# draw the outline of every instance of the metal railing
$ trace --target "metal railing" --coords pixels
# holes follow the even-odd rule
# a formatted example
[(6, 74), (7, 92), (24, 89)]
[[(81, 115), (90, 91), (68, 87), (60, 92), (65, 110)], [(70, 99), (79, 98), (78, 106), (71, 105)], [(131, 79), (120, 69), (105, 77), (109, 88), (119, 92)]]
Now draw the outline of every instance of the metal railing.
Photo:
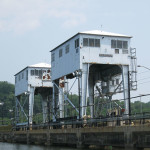
[(119, 116), (112, 116), (104, 117), (94, 118), (80, 119), (64, 120), (42, 124), (23, 125), (20, 125), (16, 126), (16, 125), (12, 127), (12, 130), (18, 131), (23, 130), (28, 130), (33, 129), (31, 130), (49, 129), (56, 129), (73, 128), (77, 128), (94, 127), (114, 126), (118, 126), (133, 125), (131, 126), (143, 124), (150, 123), (150, 112), (145, 112), (147, 113), (132, 114), (131, 116), (127, 115)]

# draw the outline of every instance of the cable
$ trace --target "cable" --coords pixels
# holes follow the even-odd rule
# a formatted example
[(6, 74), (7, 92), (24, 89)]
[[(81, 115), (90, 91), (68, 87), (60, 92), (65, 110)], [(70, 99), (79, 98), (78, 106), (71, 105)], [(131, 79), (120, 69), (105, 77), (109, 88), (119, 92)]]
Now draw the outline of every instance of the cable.
[(143, 78), (136, 81), (146, 80), (144, 79), (150, 79), (150, 77), (145, 77), (147, 78)]
[[(144, 95), (134, 96), (136, 97), (132, 97), (129, 99), (134, 99), (140, 97), (150, 96), (150, 94), (142, 94)], [(122, 100), (129, 100), (127, 99), (119, 99)]]
[(69, 93), (74, 85), (77, 79), (78, 78), (76, 78), (68, 92)]
[(138, 83), (138, 85), (140, 85), (145, 84), (150, 82), (150, 81), (148, 81), (146, 82)]
[(138, 74), (140, 74), (150, 72), (150, 71), (145, 71), (137, 73)]

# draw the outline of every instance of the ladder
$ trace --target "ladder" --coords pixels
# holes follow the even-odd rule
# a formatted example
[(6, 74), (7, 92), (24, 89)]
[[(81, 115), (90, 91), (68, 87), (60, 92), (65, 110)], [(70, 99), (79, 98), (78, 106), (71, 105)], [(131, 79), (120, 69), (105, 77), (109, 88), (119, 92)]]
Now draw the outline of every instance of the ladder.
[(131, 59), (131, 63), (130, 74), (130, 86), (131, 90), (137, 90), (137, 61), (136, 52), (136, 48), (130, 48), (130, 52), (131, 56), (130, 54)]

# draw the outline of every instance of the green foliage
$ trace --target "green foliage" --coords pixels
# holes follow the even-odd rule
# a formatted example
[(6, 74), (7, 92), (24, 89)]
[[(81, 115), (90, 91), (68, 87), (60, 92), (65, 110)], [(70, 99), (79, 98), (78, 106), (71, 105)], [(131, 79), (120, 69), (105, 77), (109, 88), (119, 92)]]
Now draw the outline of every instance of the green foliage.
[(2, 117), (2, 116), (7, 118), (11, 118), (13, 112), (10, 112), (10, 110), (14, 110), (15, 103), (15, 99), (14, 94), (15, 89), (13, 84), (9, 83), (6, 81), (0, 81), (0, 100), (1, 104), (3, 102), (4, 104), (0, 106), (0, 117)]
[[(4, 124), (8, 124), (8, 121), (10, 124), (10, 119), (15, 117), (15, 96), (14, 94), (15, 90), (15, 86), (13, 84), (9, 83), (6, 81), (0, 81), (0, 103), (5, 103), (2, 105), (0, 105), (0, 124), (2, 124), (2, 116), (3, 118), (3, 122)], [(34, 112), (35, 115), (38, 114), (39, 118), (42, 118), (42, 108), (41, 99), (40, 95), (35, 95)], [(20, 101), (20, 102), (22, 105), (25, 104), (24, 107), (24, 111), (25, 111), (27, 115), (28, 113), (28, 97), (26, 95), (22, 95)], [(24, 122), (26, 121), (25, 117), (22, 117), (22, 121), (21, 119), (20, 122)]]
[(132, 114), (141, 113), (142, 112), (143, 113), (150, 112), (150, 102), (144, 103), (145, 102), (136, 101), (133, 103), (131, 103), (131, 112)]
[[(78, 114), (74, 108), (67, 102), (65, 102), (65, 109), (66, 107), (65, 117), (77, 116)], [(76, 105), (76, 107), (79, 111), (79, 97), (77, 95), (73, 94), (74, 95), (70, 94), (72, 95), (68, 95), (68, 97), (74, 105), (75, 107)]]

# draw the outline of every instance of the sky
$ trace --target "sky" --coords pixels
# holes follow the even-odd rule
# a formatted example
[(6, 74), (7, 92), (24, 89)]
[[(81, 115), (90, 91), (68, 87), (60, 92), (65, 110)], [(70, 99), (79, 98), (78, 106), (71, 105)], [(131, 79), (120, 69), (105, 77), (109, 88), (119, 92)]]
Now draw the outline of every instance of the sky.
[[(0, 81), (7, 81), (14, 84), (14, 74), (15, 74), (27, 66), (41, 62), (50, 63), (51, 60), (49, 51), (78, 32), (82, 31), (93, 30), (101, 30), (133, 36), (131, 46), (137, 49), (137, 61), (138, 65), (142, 65), (150, 68), (150, 48), (148, 42), (150, 45), (150, 10), (149, 8), (150, 4), (150, 0), (112, 0), (43, 0), (0, 0), (0, 70)], [(150, 71), (143, 68), (138, 68), (138, 90), (132, 95), (146, 94), (150, 93)]]

